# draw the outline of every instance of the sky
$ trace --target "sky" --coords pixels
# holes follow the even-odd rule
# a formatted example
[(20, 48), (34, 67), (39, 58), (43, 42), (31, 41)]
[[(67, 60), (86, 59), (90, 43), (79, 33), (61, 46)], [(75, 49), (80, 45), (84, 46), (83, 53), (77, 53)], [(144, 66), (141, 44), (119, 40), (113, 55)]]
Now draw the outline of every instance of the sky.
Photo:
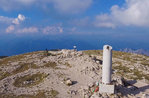
[(141, 48), (149, 50), (149, 28), (149, 0), (0, 0), (0, 55), (12, 55), (26, 52), (48, 48), (52, 49), (55, 48), (71, 48), (74, 44), (78, 45), (79, 49), (85, 50), (90, 49), (97, 49), (102, 48), (103, 44), (108, 44), (112, 45), (115, 49), (128, 48), (139, 49)]

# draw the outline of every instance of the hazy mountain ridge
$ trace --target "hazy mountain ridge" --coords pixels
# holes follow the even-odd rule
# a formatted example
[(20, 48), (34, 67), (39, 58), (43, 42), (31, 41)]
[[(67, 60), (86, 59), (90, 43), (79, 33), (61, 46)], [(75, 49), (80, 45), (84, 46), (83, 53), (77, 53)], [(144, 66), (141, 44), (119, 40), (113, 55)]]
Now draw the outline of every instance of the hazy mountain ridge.
[(125, 52), (132, 53), (145, 55), (149, 56), (149, 51), (143, 49), (139, 49), (135, 50), (130, 48), (126, 48), (124, 49), (120, 49), (120, 51)]
[(136, 97), (149, 93), (149, 57), (147, 56), (116, 51), (113, 51), (113, 67), (112, 82), (116, 87), (116, 93), (111, 95), (112, 94), (102, 94), (97, 91), (96, 93), (92, 92), (97, 86), (97, 83), (101, 83), (102, 61), (102, 52), (103, 51), (99, 50), (77, 51), (64, 49), (57, 51), (40, 51), (23, 54), (5, 58), (0, 60), (0, 97), (3, 98), (11, 97), (20, 98), (27, 98), (25, 97), (34, 98), (38, 98), (39, 96), (43, 98), (55, 98), (55, 97), (59, 98), (63, 97), (68, 98), (72, 97), (73, 98), (80, 98), (84, 97), (85, 98), (104, 97), (114, 97), (112, 98), (121, 97)]

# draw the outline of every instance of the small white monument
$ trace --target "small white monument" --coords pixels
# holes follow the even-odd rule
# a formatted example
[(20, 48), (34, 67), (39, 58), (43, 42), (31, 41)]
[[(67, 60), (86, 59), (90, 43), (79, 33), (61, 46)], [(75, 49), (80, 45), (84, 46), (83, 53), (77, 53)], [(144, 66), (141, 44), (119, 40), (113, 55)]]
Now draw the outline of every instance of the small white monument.
[(102, 93), (112, 93), (110, 94), (114, 93), (114, 85), (111, 84), (111, 80), (112, 68), (112, 47), (108, 45), (104, 45), (103, 50), (103, 59), (102, 74), (102, 82), (99, 86), (99, 91)]
[(77, 46), (73, 46), (74, 50), (77, 51)]

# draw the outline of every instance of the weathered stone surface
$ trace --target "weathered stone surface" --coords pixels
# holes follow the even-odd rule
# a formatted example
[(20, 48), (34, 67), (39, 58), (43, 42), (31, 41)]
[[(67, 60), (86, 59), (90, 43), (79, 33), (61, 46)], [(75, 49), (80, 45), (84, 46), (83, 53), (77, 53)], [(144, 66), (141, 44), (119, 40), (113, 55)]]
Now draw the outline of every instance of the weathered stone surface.
[(115, 86), (113, 85), (111, 85), (99, 84), (99, 92), (102, 93), (108, 93), (113, 94), (115, 91)]

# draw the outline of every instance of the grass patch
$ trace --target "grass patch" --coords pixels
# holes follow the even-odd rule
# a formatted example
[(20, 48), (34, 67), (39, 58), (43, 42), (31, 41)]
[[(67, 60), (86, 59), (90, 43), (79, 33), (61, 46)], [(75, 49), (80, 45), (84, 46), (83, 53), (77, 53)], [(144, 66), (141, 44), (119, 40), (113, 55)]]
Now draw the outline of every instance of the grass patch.
[(55, 90), (51, 90), (50, 93), (49, 97), (52, 98), (56, 98), (56, 97), (59, 93), (59, 92)]
[(56, 97), (59, 93), (59, 92), (55, 90), (50, 90), (52, 91), (37, 91), (39, 92), (35, 95), (26, 95), (24, 94), (17, 96), (13, 94), (0, 94), (0, 98), (56, 98)]
[(31, 63), (24, 63), (22, 64), (11, 73), (16, 74), (22, 72), (23, 72), (31, 68), (35, 69), (40, 68), (36, 65)]
[(11, 75), (9, 72), (0, 72), (0, 80), (1, 80)]
[(88, 55), (102, 55), (102, 50), (87, 50), (82, 52), (85, 54)]
[(129, 53), (118, 51), (112, 51), (112, 56), (115, 58), (121, 58), (125, 60), (130, 61), (130, 59), (131, 53)]
[(9, 64), (9, 62), (14, 62), (19, 61), (25, 57), (24, 55), (16, 55), (18, 56), (7, 57), (1, 60), (0, 61), (0, 66)]
[(141, 73), (143, 72), (136, 70), (138, 69), (134, 69), (133, 72), (133, 74), (137, 77), (131, 77), (136, 80), (140, 80), (143, 79), (143, 75), (145, 75)]
[(38, 84), (42, 82), (47, 75), (43, 73), (38, 73), (36, 74), (30, 75), (26, 75), (22, 77), (18, 77), (13, 84), (14, 86), (19, 87), (30, 87)]
[[(143, 77), (147, 80), (149, 81), (149, 74), (143, 74), (143, 72), (136, 69), (132, 70), (131, 71), (128, 67), (120, 65), (118, 66), (114, 66), (111, 68), (118, 70), (117, 73), (118, 75), (131, 79), (138, 80), (142, 80), (143, 78)], [(132, 75), (129, 75), (129, 73), (132, 73)]]
[(59, 64), (65, 65), (70, 68), (72, 67), (68, 62), (62, 63), (64, 62), (58, 61)]
[(72, 66), (67, 62), (65, 62), (65, 64), (66, 66), (71, 68)]
[(130, 61), (132, 60), (130, 56), (131, 55), (124, 55), (123, 58), (123, 60)]
[(57, 68), (57, 64), (54, 62), (49, 62), (45, 64), (44, 67), (49, 67), (55, 69)]
[(147, 75), (144, 75), (145, 79), (149, 81), (149, 74), (145, 74)]
[(23, 72), (29, 69), (29, 65), (27, 64), (22, 64), (11, 73), (16, 74), (22, 72)]
[(128, 67), (120, 65), (118, 66), (113, 66), (113, 69), (117, 69), (117, 70), (122, 72), (123, 74), (128, 73), (130, 73), (131, 72)]
[(136, 68), (133, 72), (133, 74), (137, 77), (131, 77), (134, 79), (138, 80), (142, 80), (143, 78), (143, 77), (147, 80), (149, 81), (149, 74), (143, 74), (142, 71), (138, 71)]
[[(117, 65), (122, 65), (122, 63), (118, 61), (111, 63), (114, 65), (119, 64)], [(114, 67), (114, 66), (113, 65), (113, 67)]]
[(10, 73), (8, 72), (4, 72), (0, 71), (0, 80), (1, 80), (9, 76), (19, 73), (23, 72), (29, 69), (30, 68), (36, 69), (39, 68), (38, 66), (34, 64), (30, 64), (26, 63), (27, 64), (21, 64), (20, 66)]
[(142, 61), (141, 64), (149, 67), (149, 61)]
[(35, 51), (37, 52), (32, 52), (19, 55), (7, 57), (0, 60), (0, 66), (9, 64), (9, 62), (13, 62), (20, 61), (28, 55), (39, 54), (43, 55), (41, 51)]
[(30, 52), (22, 54), (20, 55), (28, 56), (26, 55), (31, 55), (38, 54), (43, 55), (42, 51), (37, 51), (33, 52)]

